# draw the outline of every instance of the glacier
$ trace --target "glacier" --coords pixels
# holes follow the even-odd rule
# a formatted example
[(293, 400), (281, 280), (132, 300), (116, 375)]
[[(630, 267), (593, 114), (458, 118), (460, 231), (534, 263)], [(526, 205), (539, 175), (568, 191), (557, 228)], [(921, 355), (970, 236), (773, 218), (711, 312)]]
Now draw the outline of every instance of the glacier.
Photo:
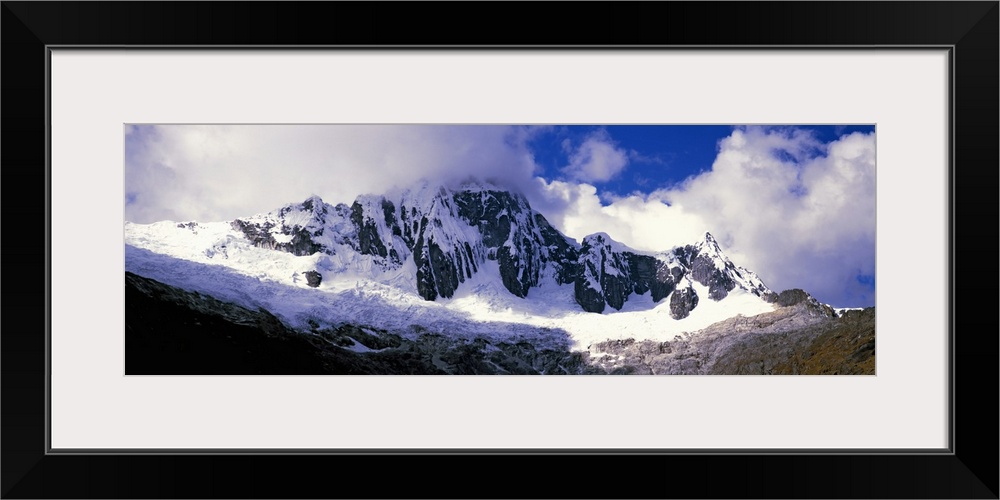
[(354, 324), (411, 336), (427, 330), (453, 336), (527, 341), (583, 351), (598, 342), (619, 339), (666, 341), (732, 317), (757, 315), (775, 310), (774, 295), (754, 273), (732, 263), (712, 236), (659, 252), (639, 252), (601, 232), (578, 241), (561, 234), (520, 195), (489, 184), (467, 184), (453, 189), (427, 183), (394, 194), (360, 196), (351, 204), (330, 205), (315, 195), (268, 212), (224, 222), (164, 221), (148, 224), (125, 223), (125, 271), (254, 309), (265, 308), (293, 328)]

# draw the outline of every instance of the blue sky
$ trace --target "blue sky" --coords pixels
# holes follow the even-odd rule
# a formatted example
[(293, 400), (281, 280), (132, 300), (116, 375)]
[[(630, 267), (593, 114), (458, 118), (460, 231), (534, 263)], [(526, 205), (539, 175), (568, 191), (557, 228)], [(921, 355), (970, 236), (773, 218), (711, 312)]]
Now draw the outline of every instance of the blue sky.
[[(607, 205), (611, 201), (607, 195), (625, 196), (637, 192), (645, 193), (672, 187), (688, 178), (710, 170), (717, 156), (719, 141), (730, 135), (736, 127), (728, 125), (653, 126), (645, 125), (606, 125), (600, 126), (575, 125), (571, 126), (556, 126), (531, 138), (528, 142), (540, 170), (537, 174), (548, 179), (568, 177), (561, 171), (568, 163), (567, 147), (577, 147), (595, 134), (606, 133), (606, 138), (625, 153), (628, 160), (626, 168), (609, 180), (598, 183), (603, 204)], [(809, 131), (819, 143), (825, 144), (852, 132), (871, 133), (875, 130), (873, 125), (770, 126), (775, 129), (790, 128)]]
[(661, 251), (694, 241), (710, 231), (736, 263), (754, 271), (773, 289), (804, 288), (822, 301), (841, 307), (871, 306), (875, 300), (875, 133), (873, 125), (782, 126), (654, 125), (621, 126), (377, 125), (125, 125), (125, 218), (134, 222), (227, 220), (268, 211), (315, 194), (330, 203), (351, 203), (358, 194), (379, 194), (426, 179), (447, 184), (471, 177), (491, 179), (519, 191), (564, 234), (577, 239), (599, 231), (639, 250)]

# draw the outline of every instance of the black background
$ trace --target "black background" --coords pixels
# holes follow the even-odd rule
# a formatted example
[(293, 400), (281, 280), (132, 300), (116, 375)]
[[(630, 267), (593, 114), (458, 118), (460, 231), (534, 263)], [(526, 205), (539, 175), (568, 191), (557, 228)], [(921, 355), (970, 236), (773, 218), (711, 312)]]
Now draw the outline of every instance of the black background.
[[(998, 498), (998, 337), (997, 303), (998, 152), (998, 65), (998, 2), (558, 3), (545, 10), (536, 3), (424, 3), (118, 2), (2, 2), (2, 150), (5, 285), (2, 295), (2, 494), (4, 498), (170, 498), (423, 497), (940, 498)], [(953, 270), (955, 453), (919, 456), (858, 454), (784, 455), (587, 455), (583, 454), (425, 455), (45, 455), (46, 202), (45, 163), (45, 45), (100, 45), (414, 45), (773, 45), (806, 47), (814, 45), (954, 45)]]

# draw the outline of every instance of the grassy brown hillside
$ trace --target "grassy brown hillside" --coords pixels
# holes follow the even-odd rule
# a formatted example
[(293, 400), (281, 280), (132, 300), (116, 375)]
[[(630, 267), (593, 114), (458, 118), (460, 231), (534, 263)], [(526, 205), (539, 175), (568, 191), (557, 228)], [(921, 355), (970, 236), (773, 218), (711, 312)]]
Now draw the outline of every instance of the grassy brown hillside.
[(786, 300), (775, 301), (780, 306), (774, 311), (751, 317), (737, 316), (712, 325), (700, 331), (680, 336), (666, 342), (620, 340), (603, 342), (590, 346), (591, 362), (608, 373), (633, 374), (722, 374), (726, 375), (875, 374), (875, 308), (848, 312), (839, 317), (833, 310), (800, 291), (782, 292)]
[(875, 308), (869, 308), (861, 311), (847, 311), (843, 316), (795, 330), (744, 336), (719, 355), (712, 366), (711, 373), (718, 374), (833, 375), (843, 374), (858, 375), (875, 375)]

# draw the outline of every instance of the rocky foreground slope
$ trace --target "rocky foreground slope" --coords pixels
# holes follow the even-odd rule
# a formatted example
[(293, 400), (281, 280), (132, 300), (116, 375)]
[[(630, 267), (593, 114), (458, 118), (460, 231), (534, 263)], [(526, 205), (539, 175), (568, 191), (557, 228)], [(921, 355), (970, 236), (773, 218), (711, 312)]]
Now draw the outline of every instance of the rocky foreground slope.
[(738, 316), (664, 342), (620, 340), (592, 344), (588, 351), (538, 347), (530, 342), (425, 332), (406, 337), (365, 326), (346, 324), (300, 330), (289, 327), (268, 311), (251, 309), (126, 273), (125, 286), (127, 308), (125, 320), (126, 374), (678, 374), (874, 374), (875, 358), (874, 308), (838, 314), (797, 289), (769, 296), (778, 307), (772, 312), (749, 317)]
[(729, 374), (734, 375), (875, 374), (875, 309), (847, 310), (840, 314), (800, 290), (788, 290), (772, 298), (780, 306), (774, 311), (750, 317), (739, 316), (719, 322), (692, 334), (675, 337), (672, 341), (662, 342), (625, 340), (601, 342), (590, 347), (594, 363), (607, 372), (655, 374)]

